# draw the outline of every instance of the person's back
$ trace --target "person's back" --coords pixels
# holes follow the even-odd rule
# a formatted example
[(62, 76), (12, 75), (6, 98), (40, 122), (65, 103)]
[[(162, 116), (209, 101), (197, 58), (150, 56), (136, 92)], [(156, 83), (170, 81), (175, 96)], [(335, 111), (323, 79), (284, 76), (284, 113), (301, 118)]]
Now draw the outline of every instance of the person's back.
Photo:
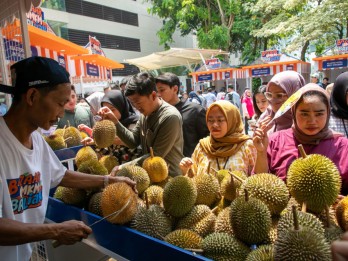
[(204, 95), (204, 96), (207, 101), (207, 108), (214, 102), (216, 101), (216, 96), (214, 94), (212, 89), (210, 88), (209, 87), (207, 94)]
[(202, 102), (202, 107), (206, 109), (207, 107), (207, 101), (205, 97), (203, 95), (201, 90), (199, 90), (198, 89), (197, 94), (201, 100)]
[(184, 149), (183, 153), (185, 157), (191, 157), (194, 150), (200, 139), (204, 138), (209, 135), (209, 131), (206, 125), (205, 119), (206, 111), (203, 107), (197, 104), (186, 101), (187, 102), (180, 102), (174, 106), (178, 109), (182, 116), (183, 122)]

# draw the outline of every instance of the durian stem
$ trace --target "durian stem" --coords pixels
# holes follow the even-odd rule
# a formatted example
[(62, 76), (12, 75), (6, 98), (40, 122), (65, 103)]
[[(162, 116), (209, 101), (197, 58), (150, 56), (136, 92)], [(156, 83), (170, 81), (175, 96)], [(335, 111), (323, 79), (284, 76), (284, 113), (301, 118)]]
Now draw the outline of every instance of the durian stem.
[(195, 176), (191, 167), (187, 170), (186, 175), (187, 176), (190, 178), (193, 178)]
[(293, 204), (292, 209), (293, 214), (294, 228), (295, 230), (299, 230), (299, 225), (297, 211), (295, 204), (294, 206)]
[(249, 194), (246, 188), (245, 190), (244, 188), (245, 200), (247, 203), (249, 200)]
[[(208, 163), (207, 172), (209, 175), (210, 171), (211, 165), (210, 161)], [(216, 173), (217, 173), (217, 172), (215, 169)]]
[(306, 202), (303, 202), (301, 211), (304, 212), (306, 212), (307, 208)]
[(64, 139), (64, 143), (65, 142), (69, 140), (73, 138), (71, 137), (67, 137), (69, 138)]
[(62, 136), (64, 137), (66, 129), (66, 125), (64, 125), (63, 132)]
[(71, 126), (69, 120), (67, 120), (68, 126), (69, 128)]
[(154, 155), (153, 149), (154, 148), (150, 147), (150, 151), (151, 159), (155, 156)]
[(203, 249), (196, 249), (186, 248), (184, 249), (191, 252), (202, 253), (204, 252)]
[(215, 214), (219, 207), (217, 206), (210, 211)]
[(243, 183), (244, 181), (244, 180), (236, 175), (229, 171), (228, 173), (231, 175), (232, 178), (232, 176), (240, 182)]
[(302, 144), (298, 145), (298, 147), (300, 154), (302, 158), (306, 158), (307, 156), (306, 152), (305, 152)]
[(218, 171), (216, 169), (211, 167), (210, 169), (214, 171), (216, 174)]
[(147, 192), (144, 192), (145, 201), (146, 205), (146, 209), (149, 209), (149, 204)]
[(329, 207), (327, 206), (325, 207), (326, 217), (326, 227), (329, 228), (331, 227), (330, 222), (330, 214)]

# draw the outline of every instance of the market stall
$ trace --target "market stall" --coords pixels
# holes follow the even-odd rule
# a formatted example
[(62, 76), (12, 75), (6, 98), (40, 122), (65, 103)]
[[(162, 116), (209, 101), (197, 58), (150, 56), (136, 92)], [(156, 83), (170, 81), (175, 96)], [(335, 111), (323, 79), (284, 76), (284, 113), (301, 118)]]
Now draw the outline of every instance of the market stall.
[(313, 58), (312, 60), (314, 61), (315, 65), (315, 70), (318, 71), (323, 72), (324, 76), (329, 78), (329, 81), (334, 82), (338, 75), (344, 72), (348, 71), (348, 39), (341, 39), (336, 41), (336, 44), (334, 50), (331, 50), (336, 54), (319, 57)]
[(206, 82), (210, 82), (215, 87), (217, 91), (222, 87), (227, 86), (231, 84), (235, 86), (240, 86), (244, 83), (242, 79), (246, 78), (245, 73), (242, 69), (232, 68), (220, 68), (216, 69), (202, 71), (198, 71), (190, 73), (193, 79), (194, 87), (195, 90), (202, 89), (204, 88)]
[(303, 76), (308, 83), (309, 79), (311, 70), (311, 64), (303, 61), (289, 58), (288, 59), (272, 62), (260, 64), (251, 65), (242, 67), (245, 73), (247, 79), (247, 88), (252, 86), (251, 82), (252, 78), (256, 77), (260, 77), (262, 80), (262, 82), (267, 82), (277, 73), (288, 70), (292, 70), (297, 72)]

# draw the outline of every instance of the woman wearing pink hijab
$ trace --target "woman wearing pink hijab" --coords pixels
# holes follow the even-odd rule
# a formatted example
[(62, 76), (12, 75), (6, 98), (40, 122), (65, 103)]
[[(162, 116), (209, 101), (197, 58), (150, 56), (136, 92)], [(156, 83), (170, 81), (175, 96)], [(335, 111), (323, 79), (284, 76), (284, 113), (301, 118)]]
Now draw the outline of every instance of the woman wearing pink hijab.
[(342, 187), (341, 191), (342, 195), (348, 195), (348, 162), (345, 157), (348, 153), (348, 139), (342, 136), (344, 135), (333, 131), (327, 126), (329, 125), (330, 111), (329, 96), (327, 92), (316, 84), (311, 83), (301, 88), (301, 97), (292, 107), (289, 111), (294, 119), (294, 123), (291, 128), (279, 131), (270, 135), (269, 139), (261, 129), (257, 129), (254, 134), (253, 142), (258, 152), (254, 170), (255, 173), (273, 173), (285, 181), (287, 172), (289, 167), (294, 160), (300, 157), (297, 145), (302, 144), (306, 154), (320, 154), (325, 156), (333, 161), (337, 167), (341, 175), (342, 181)]
[[(269, 102), (269, 106), (266, 110), (260, 117), (258, 121), (258, 125), (265, 124), (269, 122), (274, 116), (281, 106), (292, 94), (305, 85), (305, 81), (302, 75), (294, 71), (285, 71), (275, 74), (266, 86), (265, 96)], [(287, 129), (291, 127), (293, 123), (293, 117), (290, 110), (280, 117), (274, 120), (269, 126), (268, 135), (272, 133), (280, 130)]]

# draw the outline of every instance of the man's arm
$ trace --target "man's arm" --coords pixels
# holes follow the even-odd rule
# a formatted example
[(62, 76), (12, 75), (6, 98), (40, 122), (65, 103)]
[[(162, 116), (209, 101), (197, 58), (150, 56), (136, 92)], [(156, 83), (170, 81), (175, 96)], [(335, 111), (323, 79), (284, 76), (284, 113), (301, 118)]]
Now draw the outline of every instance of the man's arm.
[(101, 188), (105, 187), (105, 185), (118, 182), (124, 182), (131, 186), (136, 192), (136, 182), (135, 182), (128, 178), (124, 177), (114, 177), (108, 176), (110, 175), (105, 176), (86, 174), (80, 172), (69, 170), (67, 170), (64, 176), (59, 185), (62, 186), (71, 188), (88, 189), (97, 188)]
[(123, 126), (120, 122), (116, 123), (116, 133), (117, 135), (124, 144), (128, 147), (132, 149), (135, 148), (140, 145), (140, 136), (141, 132), (140, 127), (140, 119), (136, 124), (136, 126), (131, 130), (130, 130)]
[(62, 244), (70, 245), (82, 240), (83, 238), (87, 238), (90, 233), (92, 233), (91, 229), (81, 221), (72, 220), (61, 223), (43, 224), (24, 223), (9, 219), (5, 218), (0, 218), (0, 245), (5, 246), (18, 245), (27, 243), (51, 239), (57, 240)]

